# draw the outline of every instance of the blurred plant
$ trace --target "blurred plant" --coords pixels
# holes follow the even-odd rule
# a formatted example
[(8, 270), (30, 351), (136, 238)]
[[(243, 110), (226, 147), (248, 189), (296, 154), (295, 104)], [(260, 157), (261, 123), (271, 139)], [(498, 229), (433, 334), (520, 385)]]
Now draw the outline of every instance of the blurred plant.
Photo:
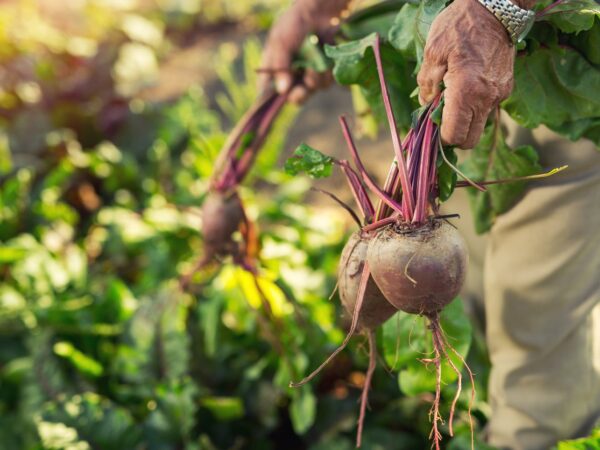
[[(170, 45), (165, 36), (178, 27), (242, 19), (253, 27), (266, 24), (283, 1), (271, 0), (232, 3), (207, 0), (158, 0), (142, 13), (129, 2), (86, 0), (66, 12), (80, 18), (63, 27), (33, 0), (0, 5), (0, 243), (0, 440), (2, 448), (34, 450), (77, 449), (351, 449), (366, 356), (359, 339), (313, 385), (290, 391), (288, 383), (316, 365), (343, 339), (338, 302), (326, 300), (335, 288), (335, 274), (347, 227), (343, 212), (326, 207), (313, 208), (302, 203), (311, 182), (301, 177), (292, 177), (274, 168), (296, 110), (287, 108), (276, 124), (241, 192), (251, 218), (260, 225), (260, 269), (258, 282), (237, 266), (208, 267), (196, 276), (194, 292), (181, 293), (178, 280), (194, 266), (202, 247), (200, 210), (217, 153), (225, 141), (229, 124), (236, 122), (255, 98), (255, 73), (261, 49), (257, 41), (248, 41), (242, 49), (231, 43), (220, 47), (213, 62), (223, 87), (211, 109), (206, 93), (198, 87), (171, 105), (151, 105), (136, 96), (153, 77), (159, 61)], [(421, 365), (407, 362), (429, 350), (421, 337), (422, 323), (392, 318), (381, 331), (383, 359), (400, 371), (399, 377), (377, 370), (363, 442), (364, 448), (426, 449), (432, 373)], [(486, 422), (485, 384), (488, 366), (482, 337), (474, 329), (469, 362), (478, 376), (478, 401), (473, 412), (480, 425)], [(470, 448), (466, 394), (459, 405), (457, 433), (446, 448), (457, 450)], [(449, 311), (448, 326), (452, 333), (468, 339), (471, 333), (456, 305)], [(449, 384), (443, 392), (446, 409), (455, 392)]]

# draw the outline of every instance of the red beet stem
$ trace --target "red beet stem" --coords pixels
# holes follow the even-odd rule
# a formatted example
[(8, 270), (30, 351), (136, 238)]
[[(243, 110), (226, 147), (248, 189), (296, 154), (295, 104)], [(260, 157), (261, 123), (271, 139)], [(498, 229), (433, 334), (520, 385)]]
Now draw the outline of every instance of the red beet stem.
[(337, 160), (336, 162), (341, 168), (345, 176), (357, 204), (366, 223), (372, 222), (375, 213), (374, 208), (357, 173), (352, 168), (347, 160)]
[(366, 290), (371, 273), (367, 263), (365, 260), (360, 282), (350, 328), (345, 338), (340, 346), (333, 352), (330, 355), (321, 365), (310, 374), (302, 380), (298, 382), (290, 382), (289, 386), (294, 388), (302, 386), (310, 381), (345, 348), (354, 334), (357, 328)]
[(399, 135), (386, 83), (381, 59), (380, 46), (380, 39), (377, 35), (374, 46), (374, 51), (384, 105), (392, 139), (392, 142), (398, 165), (403, 195), (403, 200), (406, 204), (405, 217), (412, 217), (412, 213), (414, 209), (414, 202), (412, 194), (412, 190), (410, 181), (408, 177), (407, 168)]
[(363, 180), (372, 191), (384, 202), (392, 209), (401, 214), (401, 206), (391, 198), (383, 191), (382, 191), (370, 177), (361, 161), (359, 156), (348, 126), (344, 116), (340, 116), (339, 120), (342, 127), (343, 133), (349, 150), (361, 176), (362, 176)]
[(368, 395), (374, 372), (376, 367), (377, 357), (375, 331), (371, 330), (368, 333), (369, 359), (369, 363), (365, 378), (364, 384), (361, 396), (360, 411), (358, 422), (357, 438), (355, 447), (360, 448), (362, 443), (362, 434), (364, 426), (364, 421), (368, 404)]
[(273, 124), (279, 113), (287, 101), (288, 93), (277, 95), (269, 105), (260, 119), (258, 125), (255, 137), (250, 145), (241, 156), (237, 165), (235, 181), (238, 185), (247, 174), (253, 163)]

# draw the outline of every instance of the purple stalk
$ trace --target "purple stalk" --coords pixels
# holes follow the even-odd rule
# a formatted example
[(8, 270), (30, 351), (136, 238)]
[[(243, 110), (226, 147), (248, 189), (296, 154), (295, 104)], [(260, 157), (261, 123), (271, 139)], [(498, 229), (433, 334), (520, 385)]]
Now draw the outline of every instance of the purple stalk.
[(246, 113), (236, 125), (229, 135), (215, 163), (215, 170), (213, 176), (212, 186), (219, 191), (224, 191), (228, 190), (236, 185), (237, 171), (237, 162), (236, 155), (244, 135), (255, 130), (259, 126), (260, 120), (265, 111), (279, 95), (274, 92), (259, 99)]
[(427, 216), (427, 204), (429, 199), (430, 183), (430, 169), (432, 146), (433, 123), (427, 116), (425, 123), (425, 129), (423, 143), (421, 147), (419, 168), (417, 180), (416, 179), (417, 187), (415, 198), (416, 198), (416, 205), (413, 217), (412, 218), (412, 223), (423, 223)]
[(363, 227), (362, 226), (362, 230), (366, 232), (374, 230), (382, 227), (389, 224), (393, 223), (397, 221), (397, 216), (398, 215), (394, 214), (393, 215), (383, 218), (374, 222)]
[(264, 113), (258, 125), (257, 133), (250, 145), (241, 156), (237, 165), (236, 176), (236, 184), (239, 184), (248, 173), (258, 153), (258, 151), (264, 142), (272, 126), (274, 121), (287, 101), (288, 93), (278, 95), (268, 107)]
[(367, 262), (365, 261), (362, 272), (356, 300), (355, 308), (353, 312), (352, 321), (348, 332), (345, 338), (338, 348), (316, 369), (310, 374), (302, 380), (298, 382), (290, 382), (289, 386), (293, 388), (300, 387), (309, 382), (345, 348), (356, 331), (358, 325), (358, 321), (362, 307), (367, 286), (370, 276), (370, 270)]
[(348, 126), (344, 116), (340, 116), (339, 118), (343, 133), (349, 150), (363, 180), (368, 187), (384, 202), (392, 209), (401, 214), (402, 212), (402, 207), (377, 186), (375, 182), (370, 177), (363, 165), (356, 148)]
[[(399, 171), (395, 158), (391, 166), (387, 176), (386, 181), (384, 185), (384, 191), (393, 198), (394, 197), (395, 187), (397, 183)], [(378, 220), (389, 215), (389, 209), (384, 202), (379, 202), (379, 203), (375, 217), (375, 220)]]
[(406, 203), (406, 211), (405, 217), (411, 217), (414, 209), (414, 203), (411, 186), (408, 176), (406, 163), (404, 158), (403, 151), (398, 132), (388, 92), (382, 65), (380, 50), (380, 40), (378, 35), (374, 45), (374, 51), (381, 89), (387, 118), (391, 133), (393, 147), (396, 155), (403, 194), (403, 203)]
[(370, 223), (373, 219), (375, 212), (372, 204), (361, 182), (359, 177), (356, 173), (350, 166), (348, 162), (344, 160), (335, 161), (341, 168), (345, 176), (357, 204), (366, 223)]
[[(430, 185), (432, 189), (436, 186), (437, 180), (437, 160), (438, 152), (433, 150), (433, 155), (431, 164), (432, 166), (430, 173)], [(437, 143), (439, 139), (439, 129), (440, 128), (436, 127), (433, 134), (432, 141)]]

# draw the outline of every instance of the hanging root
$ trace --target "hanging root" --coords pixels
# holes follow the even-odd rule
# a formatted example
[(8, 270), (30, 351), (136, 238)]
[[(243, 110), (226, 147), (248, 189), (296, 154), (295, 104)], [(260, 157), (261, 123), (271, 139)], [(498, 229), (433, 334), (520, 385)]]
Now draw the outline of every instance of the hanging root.
[[(472, 407), (473, 407), (476, 395), (476, 390), (473, 373), (468, 365), (465, 360), (456, 349), (449, 344), (441, 326), (439, 328), (439, 334), (446, 349), (450, 349), (459, 359), (468, 373), (471, 385), (471, 394), (468, 407), (468, 414), (470, 427), (471, 441), (471, 449), (474, 450), (474, 426), (472, 414)], [(454, 404), (458, 398), (458, 392), (453, 404), (453, 408), (450, 414), (453, 414)], [(456, 370), (449, 357), (448, 360), (454, 369)]]
[(360, 449), (362, 441), (362, 435), (366, 410), (368, 403), (368, 395), (374, 371), (376, 367), (377, 359), (376, 339), (374, 330), (368, 330), (369, 359), (369, 363), (361, 396), (360, 405), (360, 412), (358, 422), (358, 426), (356, 442), (356, 447)]
[(312, 380), (315, 376), (319, 374), (323, 368), (327, 365), (346, 347), (357, 328), (359, 316), (361, 311), (365, 293), (370, 274), (368, 263), (365, 262), (359, 288), (355, 307), (350, 328), (343, 342), (321, 365), (310, 374), (302, 380), (298, 382), (290, 382), (289, 386), (293, 388), (300, 387)]
[(429, 317), (430, 321), (430, 328), (432, 332), (434, 354), (435, 356), (433, 360), (426, 360), (426, 362), (433, 362), (436, 370), (436, 386), (435, 397), (431, 408), (429, 414), (430, 421), (432, 422), (432, 429), (428, 439), (433, 440), (432, 448), (434, 445), (436, 450), (440, 450), (440, 443), (442, 436), (438, 427), (438, 423), (443, 424), (443, 420), (439, 411), (441, 395), (441, 376), (442, 372), (441, 363), (441, 356), (443, 343), (439, 342), (436, 330), (439, 330), (439, 315), (436, 313)]
[(429, 438), (433, 440), (432, 446), (439, 450), (442, 437), (438, 427), (438, 423), (444, 423), (439, 411), (441, 393), (442, 355), (457, 375), (457, 391), (452, 402), (448, 421), (450, 437), (454, 435), (453, 422), (457, 403), (462, 391), (462, 375), (460, 370), (456, 366), (450, 357), (449, 350), (457, 356), (467, 371), (470, 379), (472, 390), (468, 408), (468, 414), (470, 426), (471, 438), (471, 448), (474, 449), (474, 426), (471, 412), (475, 397), (476, 391), (473, 374), (471, 370), (464, 359), (448, 342), (441, 327), (438, 312), (428, 316), (430, 323), (429, 328), (432, 333), (432, 338), (435, 358), (431, 360), (424, 360), (424, 362), (433, 362), (436, 369), (436, 391), (434, 400), (429, 414), (432, 425), (432, 430)]

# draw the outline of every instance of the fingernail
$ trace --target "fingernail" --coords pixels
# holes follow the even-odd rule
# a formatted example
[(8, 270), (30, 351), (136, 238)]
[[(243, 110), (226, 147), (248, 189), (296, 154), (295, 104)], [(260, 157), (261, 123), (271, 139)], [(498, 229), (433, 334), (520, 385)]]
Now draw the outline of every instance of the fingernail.
[(279, 93), (283, 93), (287, 91), (288, 91), (291, 85), (291, 80), (287, 77), (280, 77), (276, 79), (276, 88)]

